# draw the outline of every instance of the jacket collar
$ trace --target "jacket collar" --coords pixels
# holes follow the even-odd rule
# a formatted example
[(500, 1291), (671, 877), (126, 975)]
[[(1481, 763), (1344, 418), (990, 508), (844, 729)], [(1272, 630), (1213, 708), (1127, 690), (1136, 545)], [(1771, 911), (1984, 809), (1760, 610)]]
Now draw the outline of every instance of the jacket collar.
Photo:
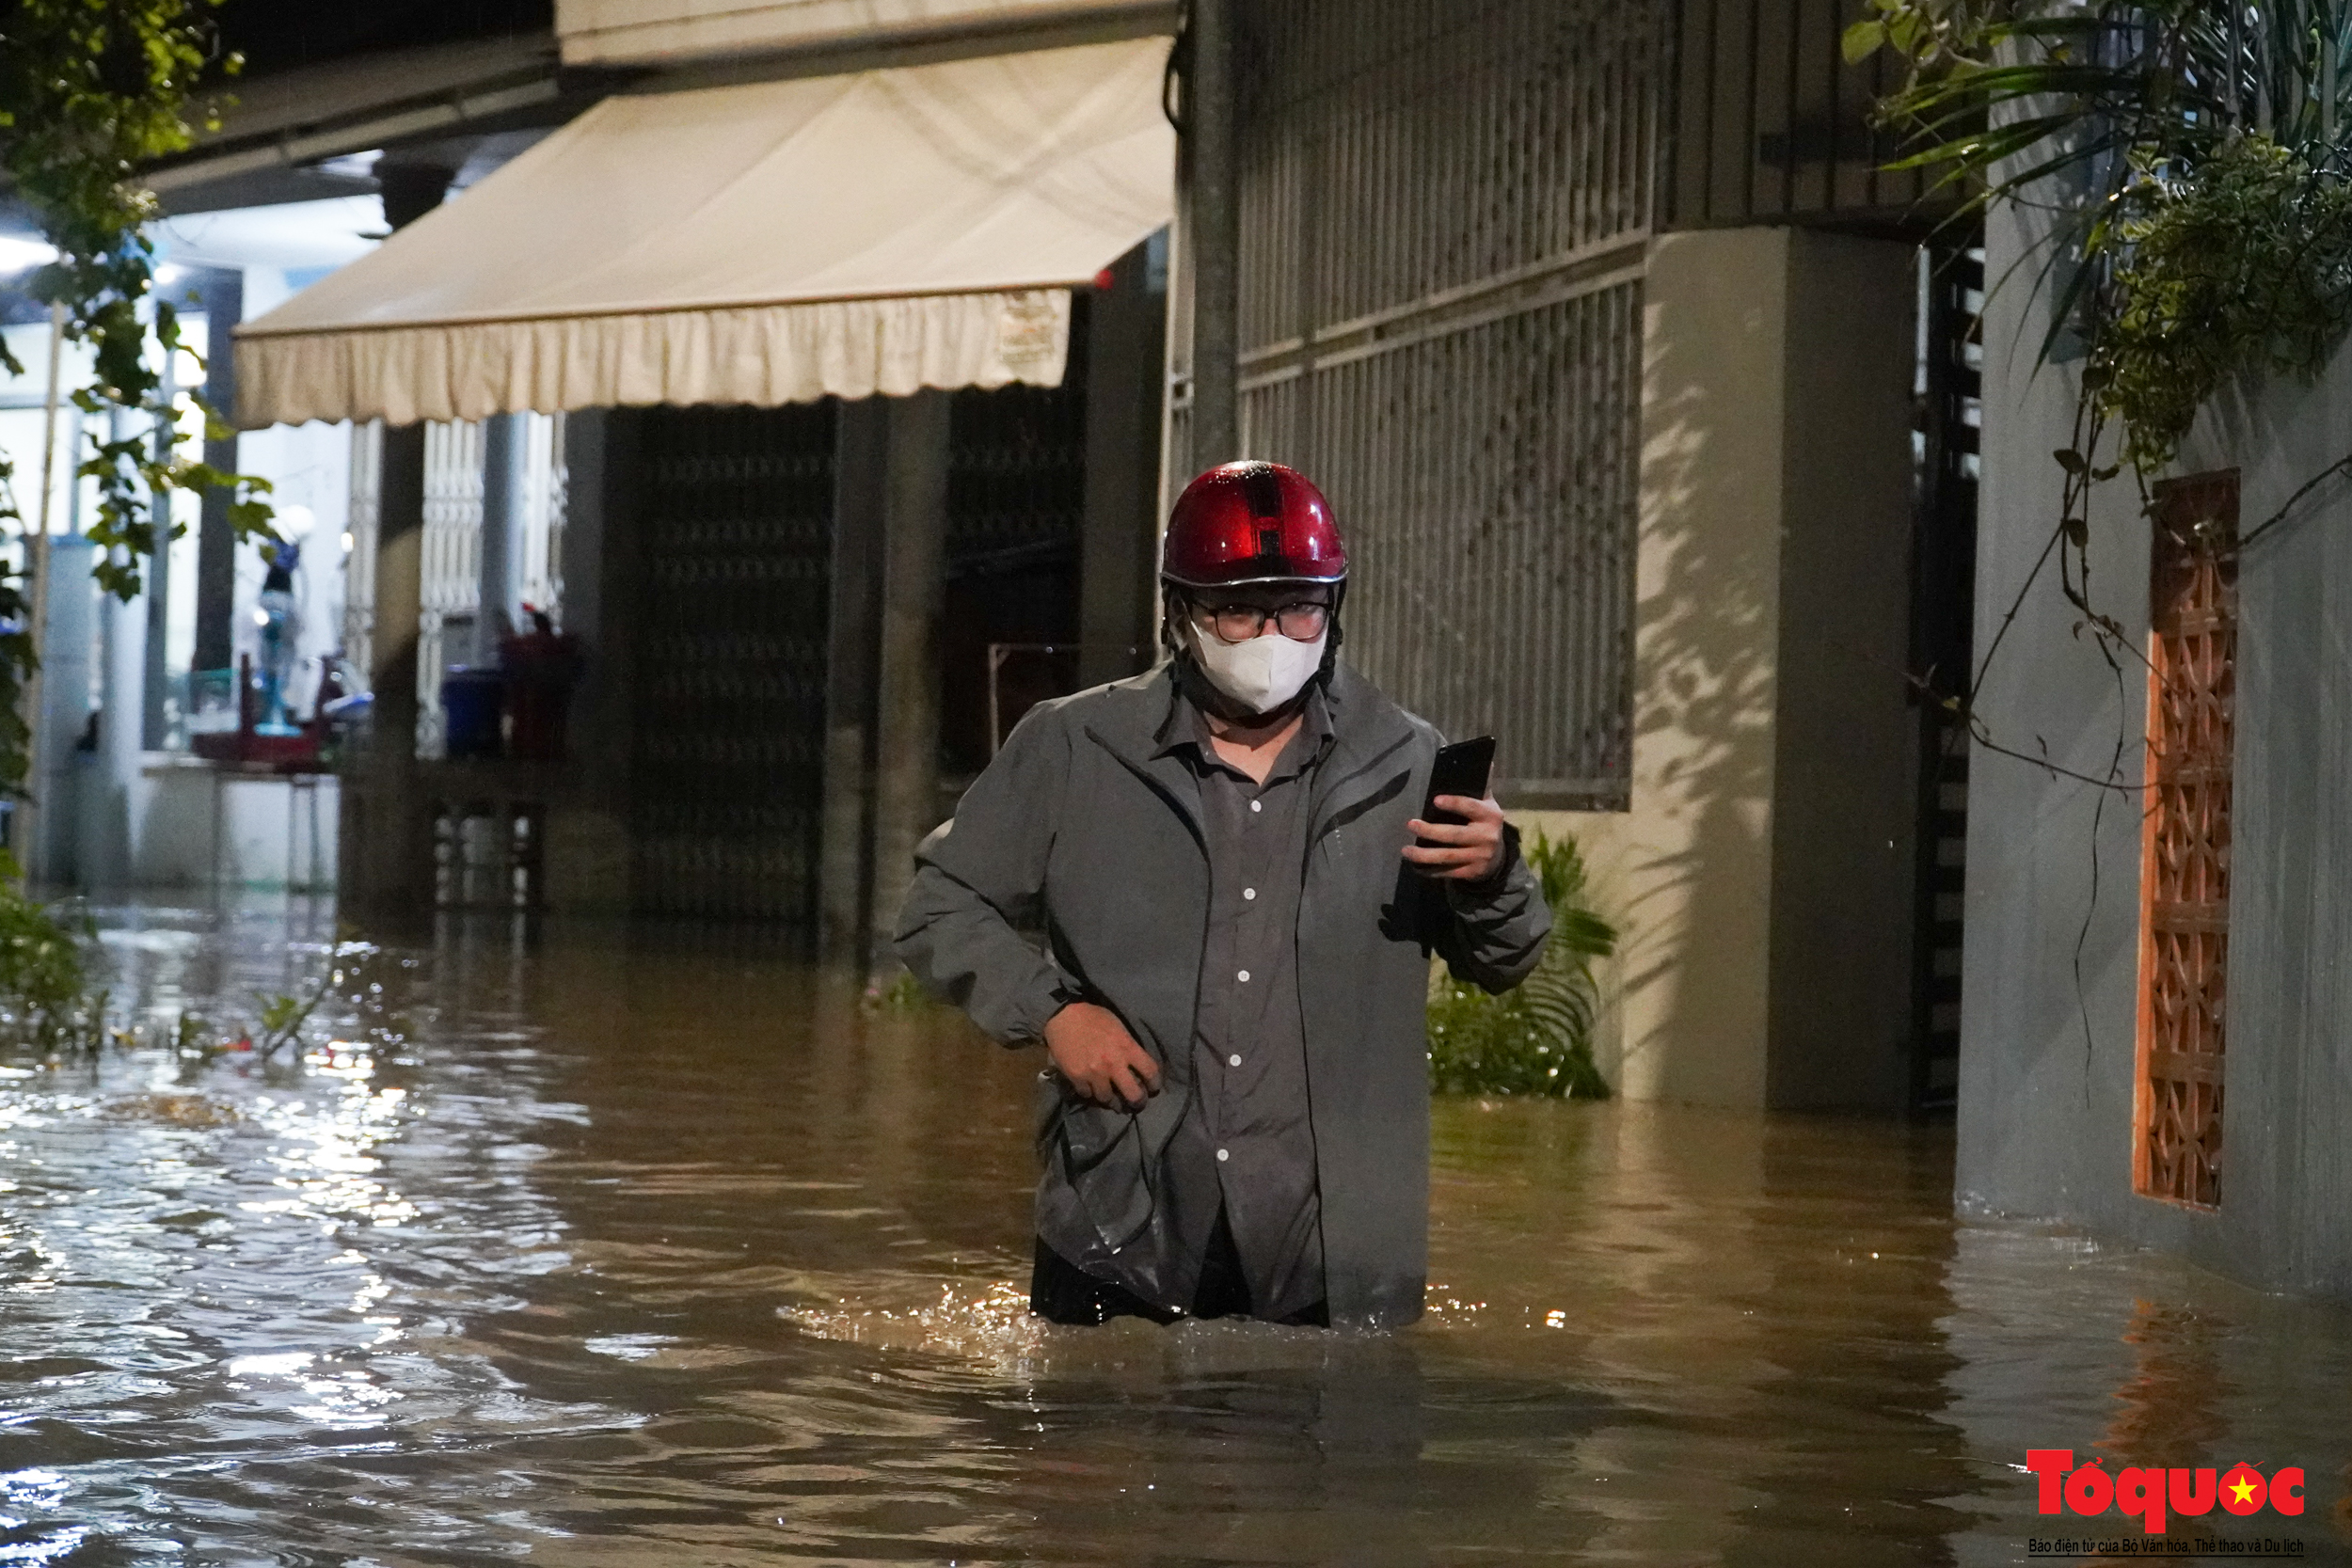
[[(1132, 766), (1141, 768), (1192, 737), (1184, 706), (1179, 701), (1172, 666), (1167, 664), (1103, 689), (1106, 700), (1089, 715), (1086, 726), (1100, 743)], [(1343, 658), (1336, 659), (1322, 694), (1334, 746), (1325, 770), (1344, 774), (1388, 752), (1413, 733), (1406, 715)]]
[(1404, 762), (1400, 754), (1415, 734), (1413, 721), (1390, 699), (1343, 660), (1336, 663), (1325, 694), (1335, 742), (1316, 779), (1311, 836), (1317, 838), (1340, 813), (1361, 797), (1383, 788)]
[[(1164, 665), (1147, 673), (1113, 684), (1087, 721), (1087, 731), (1125, 766), (1151, 783), (1177, 806), (1197, 836), (1200, 832), (1199, 786), (1193, 768), (1173, 751), (1190, 736), (1186, 706), (1180, 703), (1172, 666)], [(1319, 826), (1366, 787), (1379, 787), (1393, 769), (1383, 767), (1414, 734), (1413, 723), (1400, 708), (1343, 659), (1336, 659), (1322, 695), (1333, 742), (1316, 775), (1314, 820)]]
[(1388, 754), (1412, 736), (1414, 726), (1404, 711), (1343, 659), (1336, 661), (1325, 695), (1335, 742), (1333, 774), (1341, 776)]
[(1165, 665), (1145, 673), (1108, 685), (1088, 714), (1084, 726), (1088, 735), (1168, 801), (1205, 852), (1199, 783), (1193, 768), (1174, 750), (1183, 734), (1172, 668)]
[[(1213, 753), (1210, 721), (1196, 702), (1186, 695), (1180, 680), (1171, 682), (1170, 711), (1155, 732), (1153, 757), (1192, 753), (1195, 766), (1232, 769)], [(1267, 783), (1319, 766), (1333, 738), (1326, 697), (1319, 683), (1311, 688), (1300, 713), (1303, 722), (1300, 736), (1284, 751)]]

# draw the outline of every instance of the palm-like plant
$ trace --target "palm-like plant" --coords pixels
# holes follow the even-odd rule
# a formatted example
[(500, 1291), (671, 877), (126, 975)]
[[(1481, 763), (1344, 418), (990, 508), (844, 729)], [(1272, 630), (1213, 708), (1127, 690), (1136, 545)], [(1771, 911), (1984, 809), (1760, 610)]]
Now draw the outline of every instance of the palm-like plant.
[(1434, 969), (1426, 1016), (1432, 1086), (1439, 1092), (1606, 1098), (1610, 1091), (1592, 1056), (1592, 1034), (1597, 1002), (1592, 962), (1613, 952), (1617, 932), (1586, 903), (1586, 870), (1573, 839), (1552, 840), (1539, 831), (1522, 847), (1528, 863), (1538, 878), (1554, 922), (1549, 942), (1535, 971), (1516, 990), (1497, 997)]
[[(2008, 202), (2042, 214), (2036, 282), (2056, 296), (2042, 356), (2073, 335), (2089, 361), (2085, 377), (2094, 420), (2122, 419), (2128, 457), (2146, 471), (2168, 461), (2198, 408), (2228, 376), (2244, 371), (2313, 373), (2352, 322), (2352, 229), (2346, 229), (2347, 132), (2352, 130), (2352, 6), (2337, 0), (2249, 4), (2197, 0), (2018, 5), (2006, 0), (1869, 0), (1869, 14), (1847, 31), (1851, 58), (1888, 47), (1908, 64), (1907, 82), (1880, 110), (1915, 138), (1904, 166), (1935, 169), (1967, 213)], [(2095, 429), (2079, 433), (2074, 454), (2088, 453)]]
[(1857, 60), (1881, 48), (1892, 49), (1909, 68), (1905, 86), (1881, 106), (1883, 114), (1921, 138), (1906, 164), (1942, 167), (1950, 179), (1972, 182), (1982, 196), (2017, 196), (2054, 175), (2073, 175), (2080, 191), (2110, 196), (2121, 186), (2122, 166), (2135, 158), (2196, 160), (2236, 134), (2256, 133), (2318, 164), (2331, 163), (2352, 98), (2352, 73), (2343, 70), (2352, 40), (2352, 8), (2331, 0), (2233, 5), (2224, 0), (2102, 0), (2090, 5), (2069, 0), (1867, 0), (1870, 14), (1847, 29), (1845, 50)]
[[(2052, 303), (2040, 360), (2080, 359), (2074, 430), (2055, 456), (2065, 475), (2047, 561), (2056, 560), (2062, 592), (2118, 670), (2139, 657), (2123, 626), (2089, 601), (2090, 496), (2128, 464), (2144, 481), (2169, 465), (2203, 405), (2233, 379), (2316, 375), (2352, 325), (2352, 0), (1867, 0), (1868, 13), (1845, 37), (1850, 58), (1890, 48), (1907, 64), (1906, 83), (1879, 111), (1913, 137), (1904, 166), (1933, 168), (1965, 217), (2003, 204), (2020, 211), (2030, 242), (1995, 284), (2006, 287), (2026, 263)], [(2298, 488), (2283, 508), (2238, 538), (2237, 549), (2286, 518), (2324, 477), (2352, 470), (2350, 453)], [(1979, 742), (2002, 751), (1976, 720), (1971, 698), (1955, 701)], [(2122, 424), (2121, 455), (2102, 466), (2110, 422)], [(1998, 631), (1979, 656), (1977, 687), (2003, 640)]]

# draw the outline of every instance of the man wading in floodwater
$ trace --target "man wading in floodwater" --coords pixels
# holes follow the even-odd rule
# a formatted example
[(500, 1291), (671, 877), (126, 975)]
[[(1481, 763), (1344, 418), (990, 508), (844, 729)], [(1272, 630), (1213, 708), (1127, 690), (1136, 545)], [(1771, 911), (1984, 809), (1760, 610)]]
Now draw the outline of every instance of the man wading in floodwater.
[(1262, 461), (1219, 467), (1191, 483), (1173, 509), (1162, 559), (1167, 666), (1033, 709), (923, 849), (898, 930), (898, 952), (914, 974), (1008, 1045), (1043, 1039), (1053, 1064), (1043, 1081), (1033, 1310), (1060, 1323), (1242, 1315), (1295, 1324), (1402, 1325), (1423, 1311), (1427, 1222), (1428, 1090), (1423, 1015), (1429, 951), (1489, 990), (1513, 987), (1536, 964), (1550, 917), (1494, 800), (1441, 798), (1466, 827), (1416, 820), (1439, 738), (1336, 657), (1347, 560), (1326, 500), (1300, 474)]

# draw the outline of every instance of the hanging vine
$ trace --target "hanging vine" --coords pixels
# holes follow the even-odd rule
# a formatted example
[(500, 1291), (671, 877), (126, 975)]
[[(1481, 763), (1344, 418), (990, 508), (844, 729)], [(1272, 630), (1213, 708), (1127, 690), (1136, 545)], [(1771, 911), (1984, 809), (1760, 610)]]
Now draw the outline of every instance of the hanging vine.
[[(2080, 359), (2071, 439), (2053, 455), (2063, 471), (2059, 510), (2042, 557), (1980, 659), (1969, 700), (1954, 699), (1979, 742), (1998, 747), (1973, 712), (1973, 698), (2025, 596), (2055, 559), (2061, 591), (2112, 665), (2144, 658), (2135, 641), (2091, 601), (2090, 505), (2095, 488), (2129, 469), (2149, 512), (2149, 483), (2170, 464), (2199, 414), (2226, 385), (2246, 378), (2315, 379), (2352, 327), (2352, 159), (2347, 159), (2347, 5), (2323, 0), (2258, 5), (2198, 0), (2086, 4), (1997, 0), (1872, 0), (1844, 39), (1851, 61), (1888, 49), (1904, 63), (1905, 85), (1880, 105), (1881, 117), (1914, 138), (1903, 166), (1930, 169), (1970, 216), (2000, 204), (2018, 209), (2038, 240), (1995, 284), (2006, 287), (2021, 269), (2051, 306), (2039, 360)], [(2240, 537), (2238, 550), (2286, 518), (2324, 483), (2352, 471), (2350, 453), (2306, 482), (2279, 512)]]

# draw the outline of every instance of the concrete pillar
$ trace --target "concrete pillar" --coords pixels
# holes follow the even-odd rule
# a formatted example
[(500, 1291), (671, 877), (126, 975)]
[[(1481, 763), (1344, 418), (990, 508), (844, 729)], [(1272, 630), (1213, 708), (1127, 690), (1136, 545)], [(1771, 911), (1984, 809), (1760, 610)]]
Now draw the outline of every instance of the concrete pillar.
[(1149, 647), (1155, 633), (1160, 437), (1164, 387), (1165, 276), (1154, 278), (1152, 251), (1165, 241), (1154, 239), (1136, 247), (1113, 265), (1111, 288), (1096, 292), (1089, 301), (1085, 484), (1081, 546), (1081, 686), (1091, 686), (1128, 675), (1151, 662), (1149, 653), (1130, 657), (1120, 650)]
[(430, 916), (434, 870), (430, 803), (422, 800), (415, 752), (419, 700), (417, 661), (421, 590), (421, 555), (425, 463), (425, 426), (387, 427), (382, 437), (370, 684), (373, 696), (365, 748), (346, 768), (339, 832), (339, 881), (347, 910), (366, 920), (395, 923)]
[[(421, 558), (426, 430), (421, 423), (384, 429), (381, 450), (370, 679), (373, 700), (365, 750), (345, 765), (338, 821), (339, 900), (347, 912), (384, 926), (428, 920), (435, 903), (431, 803), (423, 799), (415, 752), (419, 700), (417, 659), (421, 599)], [(439, 205), (455, 170), (438, 164), (398, 162), (387, 157), (375, 168), (388, 225), (396, 230)]]
[(518, 628), (523, 527), (526, 508), (527, 455), (523, 422), (529, 415), (496, 415), (484, 421), (484, 483), (478, 610), (472, 661), (480, 664), (495, 658), (501, 635)]
[(906, 398), (890, 400), (883, 480), (880, 656), (876, 720), (875, 817), (871, 917), (876, 960), (887, 953), (889, 937), (913, 872), (914, 850), (939, 820), (938, 750), (940, 692), (939, 626), (944, 608), (946, 496), (949, 447), (949, 398), (942, 391), (927, 389)]
[(31, 880), (55, 885), (70, 884), (79, 879), (77, 782), (90, 766), (89, 754), (77, 750), (87, 727), (95, 634), (94, 548), (86, 537), (67, 534), (52, 537), (47, 553), (51, 578), (40, 658), (42, 673), (39, 775), (28, 783), (35, 809), (24, 864)]
[(425, 425), (387, 426), (382, 435), (370, 688), (374, 697), (371, 712), (370, 752), (374, 759), (413, 759), (420, 696), (417, 662), (421, 599), (421, 554), (426, 460)]
[(1617, 1039), (1600, 1041), (1603, 1070), (1625, 1097), (1752, 1108), (1901, 1108), (1907, 1079), (1916, 744), (1906, 663), (1909, 648), (1914, 248), (1905, 244), (1790, 230), (1743, 229), (1672, 234), (1654, 245), (1646, 286), (1631, 805), (1627, 813), (1561, 815), (1594, 869), (1597, 906), (1623, 926), (1612, 1008)]
[(418, 710), (418, 633), (420, 622), (425, 427), (419, 424), (385, 429), (381, 445), (370, 686), (373, 697), (365, 744), (346, 763), (340, 800), (338, 879), (343, 908), (353, 917), (381, 926), (412, 922), (429, 916), (434, 895), (430, 806), (421, 799), (414, 749)]
[[(157, 546), (147, 559), (143, 575), (145, 621), (138, 686), (121, 693), (127, 705), (120, 711), (126, 725), (135, 715), (138, 741), (144, 749), (161, 750), (167, 740), (167, 699), (169, 692), (168, 626), (171, 593), (171, 553), (167, 529), (159, 527)], [(242, 274), (208, 273), (200, 299), (208, 314), (207, 400), (226, 417), (233, 398), (233, 355), (228, 351), (226, 328), (213, 325), (225, 319), (232, 323), (242, 314)], [(227, 441), (205, 440), (204, 460), (208, 464), (234, 472), (238, 448), (233, 434)], [(199, 541), (216, 514), (226, 528), (228, 494), (206, 492), (201, 500)], [(156, 438), (159, 459), (172, 457), (179, 433), (159, 426)], [(177, 390), (169, 385), (170, 361), (167, 361), (165, 396), (172, 400)], [(230, 613), (224, 599), (220, 619), (225, 628)], [(199, 658), (190, 669), (215, 668)], [(109, 722), (117, 710), (109, 706)]]
[[(86, 776), (78, 813), (81, 879), (86, 886), (114, 888), (134, 884), (132, 811), (135, 794), (140, 788), (143, 751), (157, 746), (164, 736), (167, 673), (162, 642), (169, 583), (167, 541), (146, 562), (141, 594), (127, 604), (108, 594), (98, 599), (101, 720), (96, 765)], [(119, 438), (128, 421), (122, 410), (109, 412), (109, 439)], [(84, 529), (77, 493), (72, 526), (77, 534)], [(167, 455), (168, 434), (158, 427), (158, 455)]]
[(632, 617), (608, 600), (608, 591), (636, 581), (636, 574), (614, 557), (627, 531), (620, 522), (617, 479), (634, 464), (630, 423), (621, 410), (587, 409), (566, 415), (564, 438), (567, 483), (561, 626), (580, 641), (587, 660), (571, 707), (565, 768), (587, 788), (550, 806), (543, 852), (544, 899), (550, 911), (609, 915), (627, 912), (630, 893), (630, 852), (626, 823), (631, 736), (628, 699), (630, 660), (627, 636)]
[(98, 602), (101, 659), (101, 718), (97, 764), (85, 777), (86, 794), (81, 805), (81, 879), (87, 887), (119, 888), (134, 885), (133, 804), (140, 786), (143, 757), (142, 692), (147, 689), (149, 619), (153, 597), (151, 585), (140, 597), (126, 604), (108, 594)]
[(1195, 472), (1239, 456), (1239, 197), (1235, 55), (1237, 0), (1195, 0), (1190, 8), (1191, 69), (1183, 90), (1184, 152), (1187, 261), (1193, 271), (1190, 446), (1190, 464)]
[(874, 778), (886, 457), (890, 429), (890, 401), (878, 397), (841, 404), (836, 421), (835, 493), (830, 584), (823, 797), (819, 861), (819, 947), (827, 961), (862, 970), (867, 962), (867, 933), (875, 919), (867, 901), (873, 887)]
[(1772, 989), (1766, 1099), (1775, 1108), (1846, 1107), (1899, 1110), (1908, 1100), (1919, 751), (1909, 669), (1915, 493), (1915, 246), (1904, 242), (1790, 230), (1788, 295), (1788, 399), (1780, 578), (1780, 694), (1774, 769)]
[[(192, 668), (199, 671), (230, 669), (234, 665), (233, 610), (236, 541), (228, 512), (232, 499), (228, 491), (209, 491), (202, 497), (198, 543), (195, 642)], [(234, 417), (235, 377), (230, 333), (243, 315), (243, 279), (241, 272), (206, 271), (198, 296), (207, 318), (208, 344), (204, 398), (224, 420)], [(161, 623), (168, 602), (167, 550), (158, 548), (153, 562), (150, 650), (149, 747), (160, 747), (163, 740), (164, 640)], [(204, 441), (204, 462), (225, 471), (235, 471), (239, 444), (233, 429), (223, 438)]]

